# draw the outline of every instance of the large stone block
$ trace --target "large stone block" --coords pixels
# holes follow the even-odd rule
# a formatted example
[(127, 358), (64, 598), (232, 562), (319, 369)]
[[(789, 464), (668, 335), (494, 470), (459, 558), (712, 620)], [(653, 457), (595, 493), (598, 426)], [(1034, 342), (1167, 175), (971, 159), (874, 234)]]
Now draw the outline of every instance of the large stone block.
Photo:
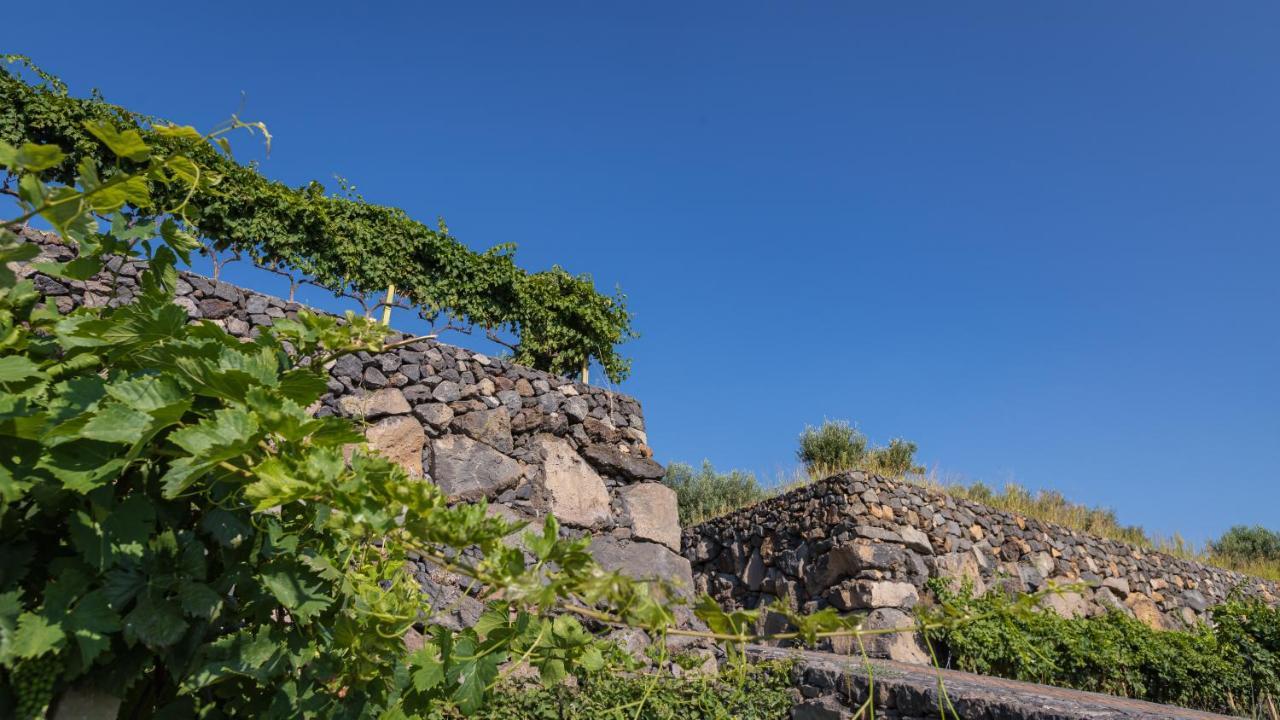
[(908, 551), (902, 546), (879, 543), (854, 543), (831, 548), (825, 559), (826, 564), (820, 584), (823, 587), (828, 587), (844, 578), (853, 576), (863, 570), (887, 570), (902, 569), (908, 566)]
[(474, 500), (495, 495), (500, 492), (515, 485), (521, 476), (523, 469), (519, 462), (500, 453), (491, 447), (461, 435), (447, 435), (433, 441), (431, 477), (451, 499)]
[[(912, 628), (916, 625), (916, 620), (901, 610), (890, 608), (881, 608), (873, 611), (866, 616), (861, 627), (867, 630), (901, 630), (897, 632), (863, 636), (862, 644), (869, 656), (885, 658), (901, 662), (926, 665), (931, 663), (930, 657)], [(859, 654), (861, 650), (857, 638), (841, 637), (832, 639), (832, 651), (843, 654)]]
[(639, 457), (625, 453), (612, 446), (601, 444), (594, 444), (586, 447), (583, 453), (584, 457), (600, 470), (618, 475), (633, 481), (660, 480), (665, 474), (663, 467), (651, 459)]
[(624, 509), (631, 518), (633, 533), (637, 538), (661, 543), (676, 551), (680, 551), (681, 530), (679, 522), (677, 499), (675, 491), (659, 483), (649, 482), (624, 487), (619, 494)]
[(505, 409), (499, 409), (471, 412), (453, 419), (452, 424), (453, 429), (486, 444), (506, 454), (513, 452), (513, 442), (510, 417)]
[(912, 583), (889, 581), (856, 580), (844, 582), (829, 593), (830, 602), (839, 609), (844, 610), (891, 608), (908, 609), (915, 606), (919, 600), (918, 590)]
[(607, 524), (611, 519), (609, 495), (603, 481), (587, 462), (564, 440), (551, 435), (543, 434), (535, 438), (535, 447), (542, 460), (542, 474), (540, 482), (549, 506), (550, 512), (567, 525), (589, 528), (597, 528)]
[(1039, 601), (1041, 605), (1049, 609), (1061, 617), (1069, 619), (1089, 615), (1089, 605), (1086, 599), (1078, 592), (1059, 592), (1046, 595)]
[(588, 551), (605, 570), (614, 570), (639, 580), (666, 580), (675, 584), (686, 592), (691, 592), (693, 588), (692, 570), (689, 561), (661, 545), (653, 543), (620, 541), (606, 536), (598, 536), (591, 541)]
[(366, 428), (365, 435), (370, 447), (391, 461), (401, 466), (413, 477), (423, 477), (422, 453), (426, 442), (426, 435), (421, 425), (413, 417), (401, 415), (386, 418)]
[(339, 409), (347, 416), (372, 420), (389, 415), (401, 415), (411, 413), (411, 408), (403, 393), (398, 388), (383, 388), (372, 393), (365, 395), (346, 395), (338, 399)]

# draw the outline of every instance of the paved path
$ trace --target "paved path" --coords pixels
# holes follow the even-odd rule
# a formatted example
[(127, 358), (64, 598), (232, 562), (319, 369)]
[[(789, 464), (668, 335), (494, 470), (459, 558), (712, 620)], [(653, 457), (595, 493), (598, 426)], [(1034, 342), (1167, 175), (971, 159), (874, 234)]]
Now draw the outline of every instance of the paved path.
[[(877, 691), (877, 705), (902, 717), (937, 717), (939, 674), (947, 695), (963, 720), (1005, 718), (1023, 720), (1223, 720), (1226, 716), (1101, 694), (1086, 692), (885, 660), (871, 660)], [(850, 693), (860, 701), (865, 698), (867, 669), (863, 659), (835, 654), (751, 645), (748, 653), (760, 659), (798, 659), (803, 669), (804, 683), (811, 688), (844, 689), (845, 700)]]

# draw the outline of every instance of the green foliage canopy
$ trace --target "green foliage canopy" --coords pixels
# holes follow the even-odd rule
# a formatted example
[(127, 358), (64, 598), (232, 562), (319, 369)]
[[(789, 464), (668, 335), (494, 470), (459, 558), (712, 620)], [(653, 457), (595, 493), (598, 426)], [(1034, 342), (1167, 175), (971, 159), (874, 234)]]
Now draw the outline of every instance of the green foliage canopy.
[[(559, 268), (528, 274), (514, 263), (514, 245), (504, 244), (478, 254), (451, 236), (442, 221), (434, 228), (413, 220), (400, 209), (368, 203), (359, 198), (331, 195), (317, 182), (296, 189), (265, 178), (256, 167), (232, 160), (224, 138), (219, 148), (201, 141), (198, 134), (159, 134), (160, 121), (109, 103), (95, 93), (87, 98), (71, 97), (62, 81), (41, 72), (24, 58), (6, 55), (10, 67), (0, 66), (0, 139), (17, 148), (25, 144), (58, 146), (63, 152), (60, 161), (38, 171), (45, 180), (71, 183), (86, 159), (107, 172), (134, 170), (139, 164), (129, 156), (117, 158), (102, 140), (86, 130), (86, 123), (106, 124), (118, 131), (137, 133), (140, 141), (167, 153), (179, 153), (218, 177), (218, 182), (187, 186), (153, 183), (149, 189), (155, 207), (182, 209), (214, 251), (240, 251), (261, 266), (299, 275), (334, 292), (363, 296), (383, 292), (392, 285), (431, 322), (484, 330), (492, 339), (510, 346), (517, 361), (551, 372), (569, 373), (593, 358), (614, 382), (629, 374), (629, 360), (617, 354), (617, 346), (634, 336), (624, 294), (599, 294), (589, 275), (573, 275)], [(25, 64), (38, 80), (29, 82), (11, 66)], [(516, 342), (505, 342), (503, 333), (510, 333)]]
[(686, 463), (670, 463), (662, 482), (676, 491), (679, 517), (682, 526), (687, 527), (752, 504), (768, 497), (769, 493), (760, 486), (753, 474), (737, 470), (726, 473), (717, 472), (709, 460), (705, 460), (698, 471)]

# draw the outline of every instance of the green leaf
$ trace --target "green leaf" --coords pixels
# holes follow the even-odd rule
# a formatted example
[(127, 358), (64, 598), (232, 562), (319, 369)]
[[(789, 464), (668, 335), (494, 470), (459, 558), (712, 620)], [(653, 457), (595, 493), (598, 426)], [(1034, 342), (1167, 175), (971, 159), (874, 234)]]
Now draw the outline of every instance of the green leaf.
[(85, 128), (107, 146), (113, 153), (119, 157), (138, 162), (147, 160), (150, 155), (150, 150), (137, 131), (132, 129), (121, 132), (117, 131), (113, 125), (106, 121), (89, 121), (84, 124)]
[[(488, 688), (497, 677), (499, 664), (505, 659), (505, 653), (496, 652), (457, 663), (452, 674), (458, 685), (453, 695), (459, 706), (464, 715), (471, 715), (483, 706)], [(464, 649), (464, 643), (469, 644), (470, 640), (459, 642), (457, 656), (464, 657), (471, 654)]]
[(103, 586), (103, 590), (110, 605), (115, 608), (122, 608), (142, 590), (146, 582), (146, 578), (138, 568), (131, 566), (113, 568), (107, 574)]
[(122, 627), (122, 621), (118, 613), (113, 610), (107, 598), (107, 594), (102, 590), (95, 590), (82, 597), (68, 617), (68, 630), (87, 630), (102, 633), (118, 632)]
[(62, 444), (48, 449), (47, 453), (40, 460), (38, 467), (45, 469), (62, 482), (64, 487), (75, 492), (85, 493), (99, 486), (119, 473), (127, 462), (116, 455), (121, 451), (118, 445), (86, 439)]
[(195, 425), (176, 430), (169, 435), (169, 439), (191, 455), (172, 462), (168, 471), (162, 479), (166, 498), (174, 498), (198, 478), (216, 467), (220, 463), (242, 454), (255, 440), (258, 429), (257, 421), (248, 413), (239, 409), (225, 408), (215, 412), (213, 418), (205, 418)]
[(162, 375), (147, 375), (109, 384), (104, 390), (107, 394), (129, 407), (144, 412), (150, 412), (179, 403), (186, 397), (180, 385), (170, 377)]
[(150, 428), (153, 421), (150, 415), (130, 408), (120, 403), (110, 403), (93, 415), (80, 432), (86, 438), (107, 442), (131, 444), (141, 438)]
[(111, 608), (104, 591), (98, 590), (90, 593), (82, 598), (68, 617), (67, 626), (75, 639), (81, 655), (81, 664), (85, 667), (90, 666), (96, 658), (110, 646), (109, 633), (118, 632), (122, 627), (122, 621), (118, 614)]
[(299, 477), (278, 457), (271, 457), (252, 469), (255, 480), (245, 487), (245, 497), (254, 503), (254, 510), (260, 512), (269, 508), (282, 505), (304, 497), (313, 492), (314, 488), (312, 484)]
[(26, 659), (33, 658), (60, 647), (65, 639), (65, 633), (60, 625), (52, 624), (45, 617), (29, 612), (19, 615), (17, 629), (12, 642), (11, 651), (15, 656)]
[(190, 126), (167, 125), (159, 124), (152, 127), (153, 132), (160, 137), (176, 140), (194, 142), (199, 142), (203, 140), (203, 137), (199, 131)]
[(221, 599), (217, 593), (207, 585), (203, 583), (184, 580), (179, 585), (178, 594), (184, 612), (191, 616), (210, 620), (221, 605)]
[(232, 457), (253, 438), (258, 428), (256, 420), (246, 411), (233, 408), (224, 408), (215, 412), (213, 417), (203, 419), (195, 425), (175, 431), (169, 435), (170, 441), (192, 455), (198, 457), (206, 458), (210, 455)]
[(333, 599), (322, 592), (323, 583), (299, 564), (291, 562), (276, 562), (266, 571), (260, 574), (259, 578), (263, 585), (294, 617), (299, 624), (306, 624), (313, 617), (328, 608)]
[(65, 155), (61, 149), (55, 145), (40, 145), (28, 142), (16, 149), (4, 142), (0, 148), (0, 164), (16, 172), (38, 172), (61, 164), (65, 160)]
[(230, 512), (220, 508), (214, 508), (207, 513), (201, 523), (201, 528), (210, 535), (221, 545), (228, 548), (236, 548), (247, 538), (252, 535), (252, 528)]
[(597, 672), (603, 669), (605, 665), (605, 661), (600, 648), (593, 645), (585, 650), (578, 658), (578, 663), (586, 670), (590, 672)]
[(138, 639), (151, 648), (160, 648), (169, 646), (177, 642), (185, 632), (189, 625), (175, 604), (167, 600), (156, 600), (144, 595), (130, 613), (125, 618), (124, 625), (126, 633)]
[(109, 544), (114, 555), (142, 558), (145, 547), (155, 532), (156, 514), (155, 507), (147, 496), (138, 494), (131, 496), (114, 508), (101, 524), (103, 529), (105, 539)]
[(433, 647), (426, 646), (414, 652), (408, 659), (412, 672), (411, 676), (414, 687), (419, 692), (426, 692), (440, 685), (445, 680), (444, 665), (438, 658)]
[(18, 618), (22, 611), (21, 592), (17, 590), (0, 594), (0, 662), (7, 662), (13, 655), (13, 643), (17, 628)]
[(0, 358), (0, 382), (14, 382), (28, 378), (42, 376), (38, 366), (25, 356), (12, 355)]
[(287, 398), (305, 407), (312, 403), (327, 391), (326, 378), (313, 371), (304, 369), (294, 369), (283, 374), (279, 380), (279, 391)]

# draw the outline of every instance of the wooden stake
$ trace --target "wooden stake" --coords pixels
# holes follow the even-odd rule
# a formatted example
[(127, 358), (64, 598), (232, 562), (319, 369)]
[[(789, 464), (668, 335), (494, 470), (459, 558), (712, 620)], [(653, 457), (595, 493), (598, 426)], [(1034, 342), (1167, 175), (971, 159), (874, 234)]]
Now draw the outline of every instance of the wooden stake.
[(589, 384), (589, 358), (583, 359), (581, 370), (581, 382), (584, 384)]
[(382, 324), (388, 327), (391, 315), (391, 309), (394, 298), (395, 287), (393, 283), (388, 288), (382, 316)]

